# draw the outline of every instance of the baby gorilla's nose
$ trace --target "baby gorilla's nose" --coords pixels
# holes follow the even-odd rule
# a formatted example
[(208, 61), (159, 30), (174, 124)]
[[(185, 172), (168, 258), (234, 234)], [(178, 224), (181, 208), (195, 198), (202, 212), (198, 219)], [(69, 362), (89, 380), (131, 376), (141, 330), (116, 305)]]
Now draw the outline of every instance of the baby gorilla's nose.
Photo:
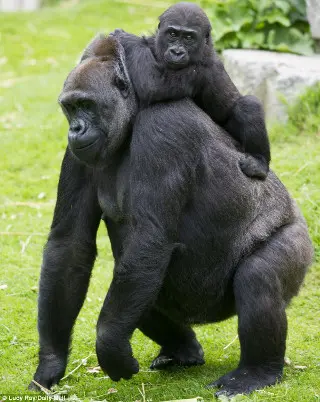
[(173, 47), (175, 48), (171, 48), (170, 51), (171, 55), (175, 57), (176, 58), (182, 58), (185, 54), (186, 53), (184, 49), (183, 48), (179, 48)]

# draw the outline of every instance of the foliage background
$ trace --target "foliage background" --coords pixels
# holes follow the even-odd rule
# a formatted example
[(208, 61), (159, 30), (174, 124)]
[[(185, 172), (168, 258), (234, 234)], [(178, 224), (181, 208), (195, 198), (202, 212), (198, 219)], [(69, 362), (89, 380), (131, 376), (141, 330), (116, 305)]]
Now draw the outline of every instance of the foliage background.
[(310, 34), (310, 30), (306, 15), (306, 6), (304, 0), (222, 0), (213, 1), (206, 0), (202, 0), (201, 4), (206, 10), (212, 21), (216, 49), (221, 50), (228, 48), (242, 48), (261, 49), (285, 52), (289, 52), (308, 55), (313, 53), (313, 41)]

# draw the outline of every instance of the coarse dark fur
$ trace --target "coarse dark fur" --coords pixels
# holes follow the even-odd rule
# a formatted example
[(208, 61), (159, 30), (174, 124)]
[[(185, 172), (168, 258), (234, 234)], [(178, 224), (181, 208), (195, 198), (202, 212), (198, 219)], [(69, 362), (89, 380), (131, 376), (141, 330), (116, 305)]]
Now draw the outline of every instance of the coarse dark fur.
[(114, 275), (98, 320), (96, 348), (99, 364), (112, 380), (128, 379), (140, 370), (129, 341), (136, 327), (162, 347), (150, 367), (161, 369), (174, 364), (183, 366), (204, 364), (204, 353), (190, 325), (221, 321), (233, 315), (238, 314), (241, 356), (238, 368), (210, 384), (222, 388), (217, 394), (233, 395), (252, 391), (277, 382), (282, 376), (287, 328), (285, 309), (292, 297), (297, 294), (313, 255), (313, 251), (304, 219), (279, 179), (271, 171), (265, 181), (253, 181), (243, 175), (238, 165), (241, 155), (231, 138), (189, 99), (153, 105), (139, 112), (132, 128), (133, 118), (139, 108), (125, 67), (123, 49), (113, 38), (101, 36), (95, 39), (85, 52), (81, 62), (70, 74), (59, 99), (69, 123), (69, 143), (62, 165), (56, 207), (48, 241), (44, 252), (40, 283), (38, 325), (40, 339), (39, 364), (33, 379), (48, 389), (62, 378), (66, 367), (73, 325), (84, 301), (96, 255), (96, 235), (101, 218), (106, 224), (115, 261)]
[(270, 160), (270, 147), (264, 117), (264, 112), (261, 102), (254, 96), (242, 96), (231, 80), (224, 68), (223, 64), (213, 48), (211, 33), (211, 26), (208, 18), (200, 7), (191, 3), (179, 3), (172, 6), (160, 16), (158, 29), (155, 35), (148, 37), (139, 37), (117, 29), (114, 34), (121, 42), (125, 49), (127, 64), (132, 83), (142, 107), (160, 101), (181, 99), (185, 97), (191, 97), (201, 109), (205, 111), (215, 122), (226, 129), (242, 146), (242, 151), (251, 156), (241, 158), (239, 163), (246, 176), (264, 179), (268, 173)]

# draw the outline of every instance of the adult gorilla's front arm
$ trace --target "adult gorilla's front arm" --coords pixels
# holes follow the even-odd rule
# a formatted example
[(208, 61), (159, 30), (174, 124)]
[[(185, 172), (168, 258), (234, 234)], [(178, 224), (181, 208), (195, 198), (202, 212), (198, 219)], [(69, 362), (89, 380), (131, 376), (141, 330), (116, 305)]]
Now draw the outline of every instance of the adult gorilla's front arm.
[(130, 207), (132, 222), (131, 234), (124, 246), (124, 253), (115, 266), (114, 277), (106, 298), (99, 318), (97, 332), (97, 354), (100, 365), (114, 381), (122, 378), (129, 378), (138, 371), (138, 362), (133, 358), (129, 341), (143, 314), (151, 307), (157, 296), (162, 284), (173, 250), (180, 246), (177, 242), (177, 229), (182, 210), (186, 202), (191, 182), (191, 170), (186, 159), (182, 156), (177, 144), (170, 143), (170, 135), (165, 136), (152, 121), (152, 111), (144, 111), (137, 119), (132, 137), (131, 149), (130, 184)]
[[(101, 216), (101, 211), (97, 199), (92, 178), (93, 170), (76, 160), (67, 149), (61, 168), (56, 207), (48, 241), (45, 248), (41, 273), (38, 309), (38, 325), (40, 346), (39, 355), (39, 364), (34, 379), (44, 387), (49, 388), (60, 380), (65, 371), (71, 332), (76, 318), (83, 303), (87, 290), (92, 267), (96, 256), (96, 234)], [(36, 384), (30, 383), (30, 389), (37, 389)]]

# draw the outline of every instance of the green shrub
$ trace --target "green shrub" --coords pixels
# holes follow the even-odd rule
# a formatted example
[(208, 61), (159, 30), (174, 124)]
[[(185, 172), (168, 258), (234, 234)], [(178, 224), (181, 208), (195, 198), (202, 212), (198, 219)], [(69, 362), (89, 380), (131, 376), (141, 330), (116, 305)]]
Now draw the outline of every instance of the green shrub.
[(313, 86), (308, 88), (297, 100), (293, 105), (288, 107), (288, 123), (293, 126), (297, 133), (305, 133), (316, 134), (320, 135), (320, 82)]
[(40, 3), (42, 7), (49, 7), (56, 6), (57, 4), (61, 2), (61, 0), (41, 0)]
[(263, 49), (294, 53), (307, 55), (313, 53), (313, 41), (310, 34), (310, 30), (308, 22), (306, 18), (306, 11), (305, 0), (214, 0), (202, 0), (201, 4), (208, 14), (212, 22), (214, 36), (215, 46), (217, 50), (222, 50), (226, 48), (240, 48)]

